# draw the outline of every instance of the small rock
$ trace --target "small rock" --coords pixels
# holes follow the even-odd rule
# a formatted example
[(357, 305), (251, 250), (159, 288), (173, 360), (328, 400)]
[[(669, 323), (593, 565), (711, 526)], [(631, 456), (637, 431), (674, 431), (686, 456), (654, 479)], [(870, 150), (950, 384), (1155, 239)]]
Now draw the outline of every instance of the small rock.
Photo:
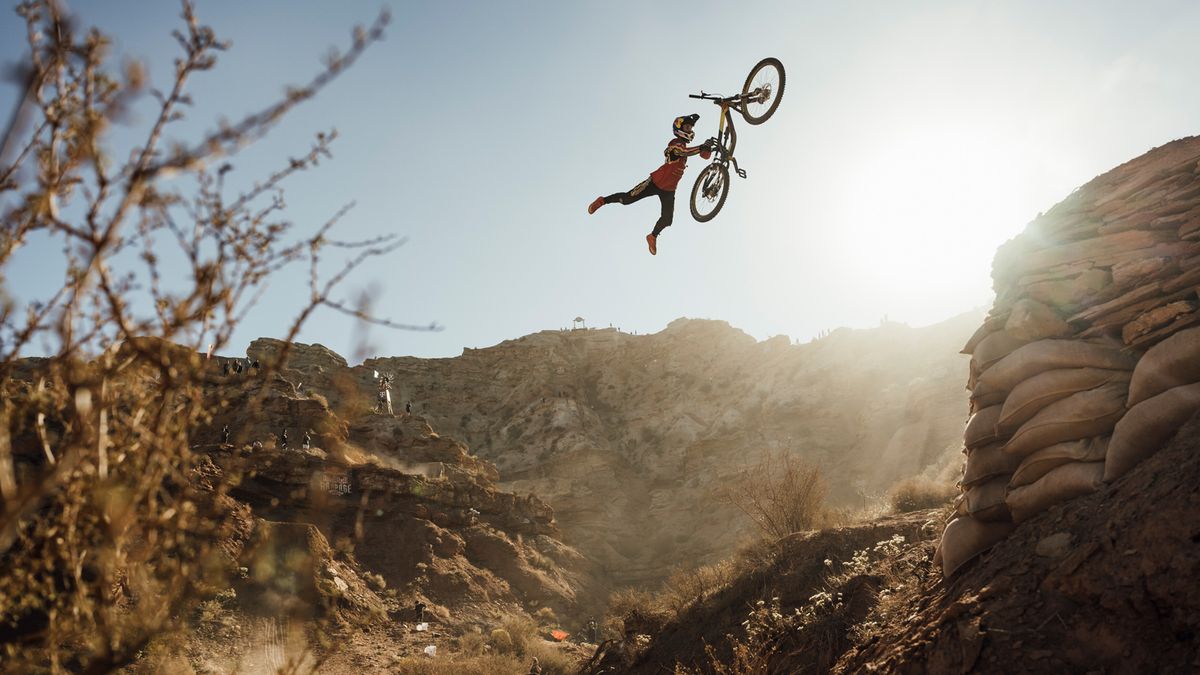
[(1038, 541), (1035, 548), (1035, 552), (1040, 556), (1054, 558), (1062, 558), (1068, 554), (1072, 540), (1071, 534), (1066, 532), (1059, 532), (1045, 537)]

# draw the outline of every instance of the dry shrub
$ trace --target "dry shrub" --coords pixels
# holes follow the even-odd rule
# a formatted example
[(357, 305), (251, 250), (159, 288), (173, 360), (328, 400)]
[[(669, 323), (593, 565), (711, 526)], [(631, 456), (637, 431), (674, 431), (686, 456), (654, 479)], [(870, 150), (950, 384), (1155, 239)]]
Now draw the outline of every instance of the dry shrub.
[(534, 614), (534, 618), (543, 626), (557, 626), (559, 622), (554, 610), (548, 607), (542, 607)]
[(778, 597), (758, 601), (748, 614), (740, 632), (726, 634), (728, 656), (721, 656), (711, 644), (706, 650), (708, 661), (705, 668), (696, 670), (676, 665), (675, 672), (679, 675), (704, 672), (726, 675), (740, 675), (788, 672), (828, 672), (844, 652), (854, 644), (862, 644), (878, 638), (881, 625), (894, 625), (910, 597), (920, 593), (932, 570), (927, 549), (921, 543), (909, 544), (901, 534), (856, 552), (848, 561), (825, 560), (826, 571), (822, 585), (826, 589), (813, 595), (801, 606), (788, 610), (781, 608)]
[(509, 632), (502, 628), (495, 628), (490, 632), (488, 640), (488, 645), (494, 649), (497, 653), (508, 654), (513, 652), (513, 640)]
[(737, 576), (738, 568), (734, 560), (724, 560), (717, 563), (697, 568), (677, 567), (668, 578), (653, 602), (654, 606), (666, 606), (672, 610), (677, 621), (687, 609), (702, 602), (725, 587)]
[(777, 540), (771, 540), (761, 537), (744, 541), (736, 550), (733, 557), (738, 568), (751, 570), (764, 569), (775, 565), (779, 558), (780, 548)]
[(791, 533), (811, 529), (819, 523), (823, 516), (827, 487), (819, 468), (784, 451), (766, 455), (760, 463), (743, 471), (726, 487), (718, 491), (719, 498), (741, 510), (760, 530), (765, 536), (778, 539)]
[(633, 588), (624, 588), (613, 592), (609, 597), (604, 626), (607, 632), (613, 632), (623, 635), (638, 634), (656, 634), (670, 619), (672, 612), (670, 608), (662, 604), (663, 597), (650, 592)]
[[(386, 13), (371, 27), (356, 30), (349, 50), (329, 55), (321, 72), (271, 105), (192, 141), (165, 139), (190, 107), (189, 80), (213, 67), (226, 46), (185, 1), (176, 39), (181, 50), (170, 81), (153, 92), (158, 104), (147, 129), (125, 129), (120, 137), (141, 136), (134, 144), (116, 138), (111, 129), (147, 87), (146, 72), (139, 64), (112, 67), (109, 40), (98, 31), (79, 28), (58, 1), (21, 2), (17, 11), (27, 25), (27, 58), (13, 70), (22, 89), (0, 139), (0, 444), (0, 661), (7, 672), (109, 672), (128, 664), (144, 651), (151, 659), (195, 618), (198, 603), (226, 588), (237, 564), (223, 547), (247, 517), (227, 494), (230, 477), (192, 449), (194, 431), (205, 426), (224, 402), (205, 399), (204, 388), (215, 376), (203, 354), (226, 347), (235, 329), (275, 273), (287, 266), (307, 267), (308, 286), (284, 335), (289, 344), (318, 307), (362, 317), (363, 307), (348, 307), (332, 295), (349, 272), (368, 258), (394, 250), (398, 238), (346, 243), (331, 237), (342, 211), (303, 235), (283, 212), (282, 183), (327, 157), (336, 133), (318, 133), (311, 146), (265, 178), (239, 175), (230, 163), (240, 149), (261, 138), (296, 106), (317, 94), (382, 35)], [(57, 289), (24, 305), (14, 302), (8, 284), (43, 251), (26, 247), (36, 239), (64, 252), (66, 272)], [(349, 251), (343, 265), (323, 274), (324, 257), (332, 251)], [(21, 357), (35, 347), (49, 356), (32, 364)], [(281, 359), (263, 365), (264, 381), (277, 373)]]
[(526, 659), (538, 658), (542, 671), (546, 675), (572, 675), (577, 672), (579, 665), (578, 659), (573, 657), (568, 653), (545, 641), (531, 643), (529, 650), (526, 654)]
[(467, 657), (482, 655), (486, 650), (488, 643), (480, 629), (476, 628), (465, 633), (457, 638), (457, 652)]
[[(544, 640), (539, 634), (539, 628), (536, 622), (523, 615), (510, 615), (501, 620), (500, 626), (490, 631), (486, 644), (492, 651), (491, 658), (509, 659), (513, 663), (523, 663), (526, 669), (530, 660), (537, 656), (544, 673), (573, 673), (577, 665), (572, 658)], [(471, 632), (458, 639), (466, 654), (481, 653), (482, 634), (472, 638)], [(463, 664), (464, 672), (470, 672), (470, 661)], [(519, 670), (522, 674), (528, 670)]]
[(552, 572), (558, 569), (557, 565), (552, 559), (537, 550), (531, 546), (524, 549), (524, 554), (526, 559), (534, 568), (546, 571)]
[(363, 571), (360, 575), (372, 589), (378, 592), (384, 592), (387, 587), (387, 582), (381, 575), (367, 571)]
[(523, 656), (528, 653), (532, 644), (540, 641), (538, 624), (527, 616), (514, 614), (505, 616), (497, 627), (490, 631), (488, 643), (498, 653)]
[(895, 513), (903, 513), (943, 506), (954, 497), (955, 493), (953, 486), (940, 481), (922, 477), (911, 477), (896, 484), (890, 491), (888, 497), (889, 504)]
[(511, 636), (512, 652), (519, 656), (526, 656), (530, 650), (530, 645), (540, 641), (539, 628), (536, 622), (524, 615), (510, 615), (501, 621), (501, 628)]

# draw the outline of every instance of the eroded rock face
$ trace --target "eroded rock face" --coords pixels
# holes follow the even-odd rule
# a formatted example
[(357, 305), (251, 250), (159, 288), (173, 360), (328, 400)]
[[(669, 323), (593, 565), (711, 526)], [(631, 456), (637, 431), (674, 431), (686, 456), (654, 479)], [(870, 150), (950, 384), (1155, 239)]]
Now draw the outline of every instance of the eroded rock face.
[(724, 322), (680, 319), (654, 335), (634, 336), (611, 329), (542, 332), (449, 359), (371, 358), (359, 370), (395, 373), (397, 406), (408, 402), (436, 428), (465, 442), (474, 454), (496, 464), (505, 489), (535, 493), (553, 506), (565, 539), (604, 570), (614, 583), (654, 583), (677, 565), (710, 562), (725, 556), (750, 526), (737, 511), (715, 498), (744, 467), (758, 463), (767, 452), (789, 451), (822, 467), (835, 505), (858, 506), (899, 479), (954, 461), (967, 408), (962, 385), (968, 362), (956, 353), (980, 318), (974, 314), (918, 330), (892, 322), (870, 331), (841, 329), (809, 344), (795, 345), (782, 336), (761, 343)]
[[(348, 364), (345, 358), (320, 344), (311, 344), (293, 343), (288, 351), (285, 367), (300, 371), (309, 371), (317, 369), (335, 370), (347, 368)], [(247, 357), (265, 362), (276, 359), (282, 354), (285, 343), (281, 340), (269, 338), (258, 338), (251, 343), (247, 350)]]
[[(248, 373), (214, 378), (207, 392), (216, 409), (211, 424), (195, 433), (199, 446), (228, 477), (239, 476), (231, 496), (248, 505), (255, 516), (268, 522), (304, 523), (315, 527), (328, 543), (350, 545), (363, 571), (380, 575), (390, 587), (456, 611), (466, 604), (502, 603), (514, 608), (536, 603), (570, 616), (578, 606), (578, 594), (592, 588), (579, 555), (560, 542), (553, 509), (543, 500), (498, 489), (495, 465), (471, 456), (462, 442), (436, 434), (425, 420), (414, 416), (377, 414), (357, 404), (362, 390), (373, 386), (373, 378), (339, 364), (340, 358), (318, 349), (319, 359), (292, 361), (278, 374), (269, 377)], [(340, 409), (332, 408), (325, 393), (341, 403)], [(325, 387), (340, 386), (340, 397)], [(220, 439), (228, 427), (229, 443)]]

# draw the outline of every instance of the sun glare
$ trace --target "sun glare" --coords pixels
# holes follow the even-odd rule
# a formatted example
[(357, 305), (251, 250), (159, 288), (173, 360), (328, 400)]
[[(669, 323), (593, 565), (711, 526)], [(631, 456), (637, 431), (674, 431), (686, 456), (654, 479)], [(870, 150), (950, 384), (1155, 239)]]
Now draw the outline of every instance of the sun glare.
[(1033, 216), (1024, 200), (1021, 177), (1023, 161), (1020, 144), (974, 129), (937, 126), (893, 136), (884, 147), (868, 148), (857, 154), (854, 168), (848, 171), (843, 205), (843, 268), (852, 271), (861, 291), (881, 300), (897, 319), (913, 322), (936, 321), (959, 310), (987, 302), (990, 285), (990, 263), (997, 246), (1015, 234)]

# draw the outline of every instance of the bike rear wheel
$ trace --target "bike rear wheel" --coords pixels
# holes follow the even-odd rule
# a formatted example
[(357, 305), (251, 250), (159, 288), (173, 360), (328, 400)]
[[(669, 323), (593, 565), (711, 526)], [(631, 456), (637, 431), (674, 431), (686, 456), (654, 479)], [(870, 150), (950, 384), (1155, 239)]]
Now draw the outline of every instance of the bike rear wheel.
[(741, 111), (746, 122), (752, 125), (761, 124), (771, 117), (779, 106), (785, 88), (785, 73), (781, 62), (775, 58), (765, 58), (752, 68), (743, 86)]
[(728, 169), (723, 163), (713, 162), (706, 167), (698, 176), (691, 192), (690, 207), (693, 218), (699, 222), (706, 222), (714, 218), (722, 208), (728, 194), (730, 181)]

